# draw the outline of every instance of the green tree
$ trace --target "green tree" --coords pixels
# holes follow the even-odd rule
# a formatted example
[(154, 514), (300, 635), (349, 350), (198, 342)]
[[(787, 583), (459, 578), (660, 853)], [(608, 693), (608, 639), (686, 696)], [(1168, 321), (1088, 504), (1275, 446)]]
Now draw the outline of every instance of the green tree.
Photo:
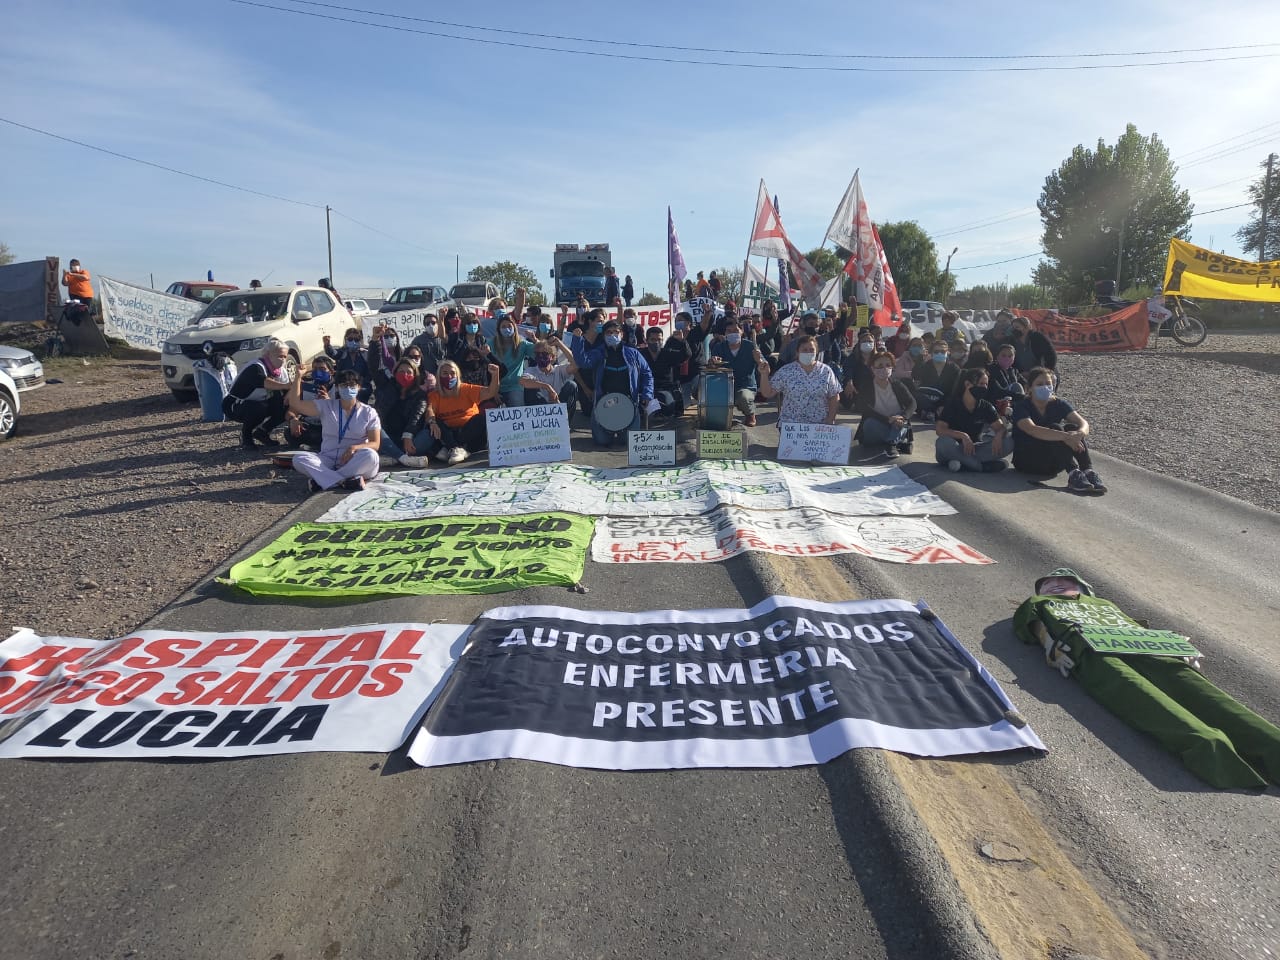
[[(1273, 153), (1270, 164), (1266, 160), (1260, 164), (1264, 172), (1248, 189), (1249, 198), (1257, 207), (1249, 221), (1234, 234), (1245, 251), (1256, 251), (1258, 260), (1280, 257), (1280, 160)], [(1263, 221), (1264, 207), (1266, 216), (1266, 237), (1263, 236)], [(1270, 165), (1270, 183), (1266, 173)]]
[(716, 268), (715, 272), (721, 284), (720, 302), (732, 300), (736, 303), (740, 301), (742, 291), (743, 271), (742, 267), (732, 268)]
[(663, 297), (651, 292), (645, 292), (636, 302), (636, 306), (650, 306), (667, 304), (667, 302)]
[(492, 264), (473, 267), (468, 273), (468, 280), (475, 282), (485, 281), (494, 283), (502, 297), (509, 302), (513, 298), (516, 287), (525, 287), (530, 305), (542, 305), (546, 303), (540, 283), (535, 273), (528, 268), (511, 261), (498, 261)]
[(847, 258), (841, 259), (837, 253), (823, 247), (818, 247), (805, 254), (806, 258), (823, 279), (825, 281), (837, 276), (844, 268)]
[(936, 247), (926, 232), (914, 220), (879, 224), (878, 232), (901, 299), (935, 299), (941, 277)]
[(0, 266), (7, 265), (13, 262), (16, 259), (14, 255), (5, 243), (0, 242)]
[(1047, 176), (1038, 204), (1044, 229), (1042, 243), (1047, 259), (1038, 266), (1035, 280), (1051, 289), (1063, 303), (1082, 302), (1092, 298), (1092, 283), (1102, 279), (1116, 279), (1120, 289), (1161, 274), (1171, 237), (1188, 238), (1192, 206), (1188, 193), (1178, 187), (1168, 150), (1156, 134), (1144, 138), (1132, 123), (1113, 146), (1099, 139), (1094, 150), (1078, 145), (1056, 171)]

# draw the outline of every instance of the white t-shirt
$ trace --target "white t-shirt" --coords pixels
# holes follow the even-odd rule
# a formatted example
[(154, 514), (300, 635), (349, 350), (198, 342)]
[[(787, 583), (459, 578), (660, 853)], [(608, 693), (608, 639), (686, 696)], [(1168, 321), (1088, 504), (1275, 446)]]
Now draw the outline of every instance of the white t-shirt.
[(574, 378), (568, 360), (563, 360), (546, 370), (542, 370), (534, 364), (527, 364), (525, 370), (525, 375), (531, 378), (550, 385), (558, 394), (566, 382)]

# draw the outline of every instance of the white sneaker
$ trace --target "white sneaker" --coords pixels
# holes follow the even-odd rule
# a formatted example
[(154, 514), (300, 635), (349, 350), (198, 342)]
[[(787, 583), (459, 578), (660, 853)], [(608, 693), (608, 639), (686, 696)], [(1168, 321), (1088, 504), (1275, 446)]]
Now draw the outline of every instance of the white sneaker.
[(449, 457), (452, 449), (443, 447), (436, 453), (436, 459), (441, 462), (449, 463)]
[(449, 465), (454, 465), (467, 460), (469, 455), (467, 450), (462, 447), (455, 447), (449, 453), (447, 461)]
[(420, 469), (429, 465), (429, 457), (404, 454), (398, 458), (398, 462), (403, 466), (414, 469)]
[(962, 463), (957, 459), (950, 459), (947, 464), (948, 469), (952, 472), (960, 472), (962, 468)]

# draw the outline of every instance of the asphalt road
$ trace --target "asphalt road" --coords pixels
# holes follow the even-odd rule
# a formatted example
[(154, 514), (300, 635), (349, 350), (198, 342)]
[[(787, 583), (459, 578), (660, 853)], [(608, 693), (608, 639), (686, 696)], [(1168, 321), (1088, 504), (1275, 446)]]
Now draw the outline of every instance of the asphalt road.
[[(821, 767), (787, 770), (606, 773), (512, 760), (420, 771), (399, 752), (391, 755), (325, 754), (193, 762), (11, 761), (2, 770), (0, 957), (256, 958), (509, 957), (937, 957), (994, 955), (982, 889), (959, 877), (901, 789), (902, 771), (877, 751), (856, 751)], [(1271, 956), (1279, 940), (1280, 793), (1221, 792), (1204, 787), (1152, 743), (1126, 729), (1014, 639), (1008, 621), (1035, 577), (1061, 562), (1073, 565), (1130, 612), (1194, 636), (1213, 680), (1273, 720), (1280, 719), (1280, 659), (1275, 640), (1280, 517), (1114, 462), (1103, 463), (1112, 492), (1099, 500), (1031, 486), (1015, 474), (955, 477), (918, 457), (904, 467), (960, 508), (940, 525), (1000, 561), (990, 567), (905, 567), (849, 558), (810, 562), (798, 579), (792, 561), (742, 557), (718, 565), (588, 566), (586, 596), (550, 587), (489, 597), (404, 598), (319, 608), (259, 601), (206, 582), (150, 625), (206, 630), (265, 629), (421, 619), (465, 622), (490, 605), (532, 602), (627, 610), (745, 605), (798, 582), (827, 599), (880, 596), (925, 598), (996, 676), (1051, 750), (1047, 756), (953, 761), (1007, 784), (1149, 954), (1191, 960)], [(333, 501), (328, 495), (306, 503), (290, 520), (314, 518)], [(975, 837), (949, 837), (951, 849), (972, 848)], [(591, 454), (578, 459), (618, 466), (618, 458)]]

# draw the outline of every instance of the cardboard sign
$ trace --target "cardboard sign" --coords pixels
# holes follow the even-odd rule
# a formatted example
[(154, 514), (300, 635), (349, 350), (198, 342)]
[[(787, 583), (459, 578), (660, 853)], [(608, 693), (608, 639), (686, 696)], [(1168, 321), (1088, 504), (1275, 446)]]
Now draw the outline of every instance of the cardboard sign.
[(675, 464), (676, 443), (676, 434), (674, 430), (664, 431), (639, 431), (628, 431), (628, 465), (635, 467), (671, 466)]
[(698, 430), (698, 455), (700, 459), (717, 459), (740, 460), (745, 458), (745, 433), (736, 430), (724, 431), (714, 431)]
[(1169, 631), (1115, 626), (1086, 626), (1077, 627), (1082, 638), (1091, 649), (1099, 653), (1108, 655), (1133, 656), (1198, 657), (1202, 654), (1189, 641), (1187, 637)]
[(544, 463), (570, 460), (572, 455), (568, 414), (565, 405), (556, 403), (517, 407), (502, 407), (486, 411), (489, 457), (491, 466), (515, 466), (534, 463)]
[(781, 424), (778, 460), (803, 461), (841, 465), (848, 463), (852, 439), (852, 430), (849, 426), (805, 423), (785, 422)]

